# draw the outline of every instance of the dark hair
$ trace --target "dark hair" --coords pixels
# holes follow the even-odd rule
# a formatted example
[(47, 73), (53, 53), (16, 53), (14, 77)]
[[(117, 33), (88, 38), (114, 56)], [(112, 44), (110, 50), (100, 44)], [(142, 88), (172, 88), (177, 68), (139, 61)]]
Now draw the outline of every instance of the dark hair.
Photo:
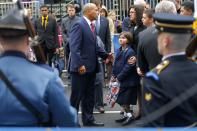
[(119, 36), (123, 35), (128, 41), (128, 43), (126, 44), (131, 45), (133, 42), (133, 34), (132, 36), (131, 32), (130, 32), (125, 31), (121, 32)]
[(192, 57), (192, 55), (194, 55), (197, 50), (197, 45), (196, 47), (197, 40), (197, 36), (196, 36), (193, 38), (192, 39), (186, 49), (186, 54), (188, 57)]
[(77, 13), (81, 12), (81, 8), (82, 8), (80, 3), (79, 3), (75, 1), (74, 0), (74, 5), (76, 12)]
[(49, 9), (47, 5), (42, 5), (40, 8), (40, 9), (45, 8)]
[(181, 6), (183, 6), (186, 10), (190, 10), (188, 9), (192, 10), (193, 13), (194, 11), (194, 2), (190, 1), (184, 1)]
[(140, 5), (131, 5), (129, 9), (129, 15), (130, 13), (131, 8), (135, 8), (134, 9), (136, 12), (136, 25), (141, 26), (139, 25), (143, 25), (142, 20), (141, 21), (144, 9), (144, 7)]
[(7, 42), (5, 43), (9, 43), (14, 44), (18, 41), (20, 41), (24, 39), (24, 38), (28, 36), (28, 31), (26, 30), (21, 30), (7, 29), (3, 29), (0, 31), (5, 33), (1, 34), (0, 32), (0, 37), (5, 41)]
[(97, 7), (98, 5), (102, 6), (102, 1), (100, 0), (90, 0), (90, 3), (94, 3)]
[(154, 10), (152, 9), (146, 9), (146, 11), (145, 9), (143, 13), (147, 15), (148, 18), (153, 18)]

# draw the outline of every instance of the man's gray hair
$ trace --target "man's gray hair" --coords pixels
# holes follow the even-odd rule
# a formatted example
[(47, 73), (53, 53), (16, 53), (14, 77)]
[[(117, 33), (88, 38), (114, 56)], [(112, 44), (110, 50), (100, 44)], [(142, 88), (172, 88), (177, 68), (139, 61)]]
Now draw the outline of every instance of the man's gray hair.
[(156, 5), (155, 10), (156, 13), (172, 13), (176, 14), (177, 13), (176, 8), (174, 3), (170, 1), (165, 0), (163, 1), (162, 1)]
[(145, 6), (146, 4), (147, 3), (143, 0), (135, 0), (134, 3), (134, 5), (138, 5)]
[(177, 2), (175, 1), (177, 0), (162, 0), (165, 1), (169, 1), (174, 3), (176, 7)]
[(82, 11), (84, 15), (87, 11), (88, 11), (94, 7), (92, 6), (94, 6), (96, 5), (92, 3), (88, 3), (86, 4), (85, 4)]
[(170, 38), (171, 38), (173, 44), (170, 45), (171, 50), (177, 50), (175, 51), (181, 50), (185, 50), (186, 48), (189, 44), (191, 38), (191, 34), (187, 33), (189, 34), (184, 33), (182, 34), (168, 33)]

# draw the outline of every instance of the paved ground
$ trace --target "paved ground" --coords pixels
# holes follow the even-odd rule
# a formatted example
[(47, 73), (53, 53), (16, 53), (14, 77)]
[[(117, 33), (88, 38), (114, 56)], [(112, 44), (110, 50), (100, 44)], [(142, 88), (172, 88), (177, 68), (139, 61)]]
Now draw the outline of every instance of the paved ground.
[[(121, 124), (117, 123), (116, 124), (114, 120), (120, 117), (120, 106), (116, 104), (114, 108), (110, 108), (109, 105), (105, 106), (105, 112), (104, 114), (100, 114), (96, 109), (94, 112), (95, 119), (100, 122), (106, 123), (105, 124), (104, 128), (105, 127), (110, 127), (108, 128), (112, 127), (110, 128), (119, 127), (121, 128), (122, 127)], [(62, 78), (65, 85), (67, 95), (70, 96), (71, 88), (69, 80), (68, 81), (67, 76), (65, 72), (63, 75), (62, 73)], [(106, 96), (108, 90), (107, 88), (103, 88), (104, 96)], [(79, 111), (79, 120), (81, 124), (81, 114)], [(134, 106), (135, 112), (134, 112), (136, 115), (136, 106)], [(130, 124), (129, 126), (125, 126), (127, 127), (131, 127)], [(105, 99), (104, 102), (106, 102)]]

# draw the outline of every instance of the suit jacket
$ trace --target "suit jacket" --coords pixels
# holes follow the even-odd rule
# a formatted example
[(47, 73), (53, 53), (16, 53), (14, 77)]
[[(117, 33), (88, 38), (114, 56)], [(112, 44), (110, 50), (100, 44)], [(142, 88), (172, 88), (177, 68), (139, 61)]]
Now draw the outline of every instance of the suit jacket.
[(67, 16), (67, 17), (63, 19), (61, 23), (61, 27), (63, 39), (64, 45), (67, 45), (70, 37), (69, 38), (70, 30), (71, 28), (74, 23), (80, 19), (81, 18), (77, 16), (71, 17)]
[(139, 36), (138, 38), (139, 33), (145, 29), (147, 29), (145, 28), (147, 27), (142, 24), (137, 26), (133, 23), (131, 22), (129, 17), (127, 17), (123, 20), (122, 27), (122, 31), (127, 31), (131, 32), (131, 33), (133, 36), (133, 43), (132, 47), (136, 53), (137, 51), (138, 44), (139, 40)]
[(108, 55), (103, 49), (98, 46), (96, 38), (96, 32), (93, 34), (87, 22), (84, 18), (82, 18), (72, 26), (70, 34), (70, 39), (69, 43), (70, 51), (70, 56), (68, 70), (71, 72), (78, 72), (78, 68), (84, 65), (86, 67), (86, 71), (89, 72), (94, 72), (99, 70), (98, 67), (98, 56), (100, 56), (102, 58), (106, 59)]
[(111, 38), (109, 26), (109, 22), (107, 18), (106, 20), (106, 18), (101, 16), (100, 19), (100, 24), (99, 33), (97, 34), (101, 39), (105, 46), (105, 50), (108, 52), (111, 52)]
[(35, 21), (35, 25), (34, 23), (35, 29), (36, 30), (38, 37), (39, 35), (39, 42), (41, 43), (45, 43), (47, 48), (50, 49), (57, 48), (58, 46), (58, 29), (56, 21), (53, 17), (49, 16), (48, 17), (48, 23), (46, 27), (46, 31), (42, 25), (42, 19), (41, 17)]
[(140, 31), (139, 38), (139, 42), (138, 46), (137, 55), (138, 67), (145, 73), (152, 69), (161, 62), (161, 60), (162, 56), (158, 53), (157, 46), (157, 36), (158, 34), (155, 27), (150, 27), (145, 30), (141, 32)]
[(136, 86), (140, 85), (140, 80), (136, 70), (136, 64), (130, 65), (132, 64), (128, 64), (128, 62), (127, 62), (130, 57), (135, 56), (135, 53), (131, 47), (127, 47), (127, 49), (123, 51), (120, 46), (119, 50), (117, 50), (117, 52), (114, 64), (113, 71), (113, 75), (115, 78), (116, 76), (119, 82), (120, 80), (121, 86), (121, 87), (125, 87)]
[[(150, 72), (148, 72), (144, 78), (143, 83), (143, 90), (142, 111), (144, 116), (148, 115), (155, 111), (156, 111), (161, 107), (168, 103), (176, 97), (185, 92), (194, 86), (197, 82), (197, 64), (187, 59), (188, 58), (184, 55), (180, 55), (176, 56), (172, 56), (167, 58), (160, 64), (154, 69)], [(188, 126), (192, 124), (197, 121), (197, 100), (196, 102), (197, 97), (197, 93), (173, 109), (159, 117), (154, 121), (153, 121), (146, 125), (147, 126), (165, 126), (169, 127), (176, 126), (176, 127), (181, 126)], [(178, 102), (180, 101), (175, 101)]]

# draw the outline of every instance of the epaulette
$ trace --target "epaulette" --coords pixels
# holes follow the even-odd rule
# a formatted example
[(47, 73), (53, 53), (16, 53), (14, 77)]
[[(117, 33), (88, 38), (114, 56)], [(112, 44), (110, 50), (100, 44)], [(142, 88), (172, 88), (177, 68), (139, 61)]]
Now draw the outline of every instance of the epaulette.
[(158, 74), (162, 73), (160, 72), (162, 71), (170, 64), (169, 60), (164, 60), (164, 61), (155, 67), (152, 71), (156, 72)]

